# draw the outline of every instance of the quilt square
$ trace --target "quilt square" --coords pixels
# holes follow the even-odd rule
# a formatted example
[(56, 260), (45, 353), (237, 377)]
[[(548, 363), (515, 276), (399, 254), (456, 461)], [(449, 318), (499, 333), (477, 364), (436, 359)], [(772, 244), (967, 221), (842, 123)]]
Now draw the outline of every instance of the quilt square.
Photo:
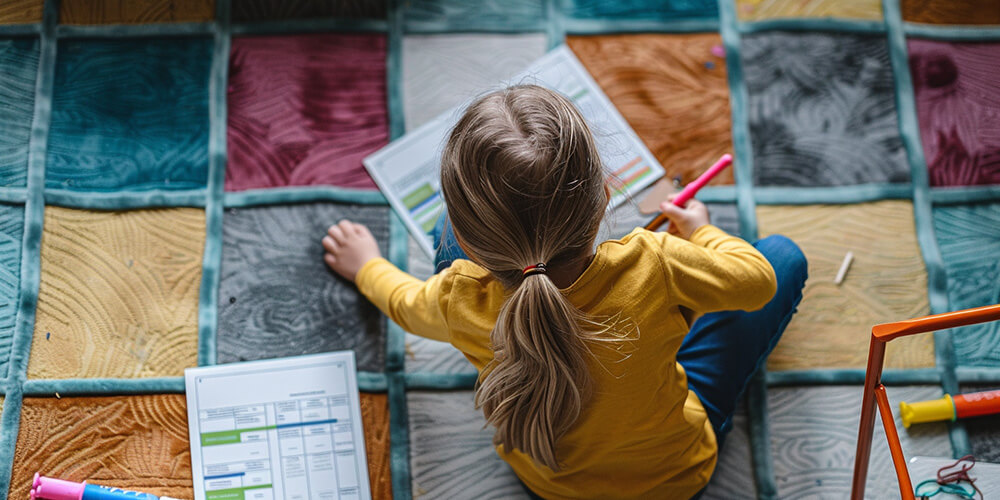
[(38, 472), (62, 479), (100, 484), (178, 498), (193, 498), (192, 480), (185, 396), (181, 394), (90, 397), (24, 397), (8, 498), (28, 498), (34, 473)]
[(205, 232), (205, 215), (202, 209), (179, 208), (114, 212), (100, 212), (48, 206), (45, 210), (41, 255), (41, 276), (36, 320), (27, 377), (34, 379), (101, 378), (139, 378), (183, 375), (183, 369), (197, 365), (198, 335), (198, 311)]
[(362, 18), (385, 19), (387, 15), (387, 8), (388, 2), (383, 0), (340, 0), (336, 1), (322, 0), (232, 0), (232, 20), (236, 22), (271, 21), (294, 19), (339, 18)]
[(997, 62), (997, 55), (1000, 51), (1000, 43), (968, 43), (910, 39), (908, 44), (921, 140), (932, 186), (960, 186), (990, 184), (1000, 184), (1000, 66)]
[(44, 0), (7, 0), (0, 5), (0, 24), (18, 24), (39, 23), (42, 19)]
[(571, 17), (578, 18), (617, 18), (651, 20), (665, 20), (689, 18), (718, 18), (718, 3), (710, 0), (633, 0), (625, 1), (603, 0), (564, 0), (564, 12)]
[[(784, 234), (798, 244), (809, 262), (808, 278), (801, 303), (768, 361), (769, 370), (799, 370), (849, 368), (863, 369), (866, 365), (872, 325), (923, 316), (929, 313), (926, 270), (916, 238), (912, 205), (904, 200), (850, 205), (784, 206), (757, 206), (757, 212), (761, 237), (773, 234)], [(933, 335), (927, 334), (892, 341), (887, 347), (885, 368), (921, 368), (934, 366)], [(834, 283), (834, 279), (848, 251), (853, 252), (854, 259), (841, 286)]]
[[(779, 499), (848, 498), (850, 494), (861, 401), (860, 386), (821, 387), (769, 388), (768, 395), (771, 447)], [(951, 449), (947, 427), (944, 422), (914, 425), (905, 430), (899, 414), (899, 401), (911, 402), (942, 397), (941, 387), (911, 386), (892, 386), (887, 391), (905, 457), (950, 455)], [(886, 500), (899, 498), (898, 484), (881, 421), (875, 422), (865, 499)]]
[(884, 35), (785, 32), (776, 31), (750, 34), (742, 38), (743, 67), (749, 95), (748, 115), (754, 162), (754, 184), (760, 186), (836, 186), (875, 183), (904, 183), (909, 181), (909, 169), (898, 128), (894, 84), (887, 44)]
[(837, 18), (875, 20), (881, 20), (883, 16), (880, 0), (808, 0), (792, 2), (785, 0), (737, 0), (737, 14), (741, 21), (756, 21), (777, 18)]
[(0, 205), (0, 378), (6, 377), (12, 342), (20, 300), (20, 290), (21, 258), (24, 216), (24, 210), (22, 206)]
[(236, 191), (257, 188), (310, 185), (333, 185), (352, 188), (374, 189), (375, 185), (362, 164), (362, 159), (388, 143), (388, 122), (386, 98), (386, 36), (382, 34), (311, 34), (290, 36), (237, 37), (233, 39), (229, 71), (226, 191)]
[(934, 24), (977, 25), (991, 25), (1000, 24), (1000, 6), (994, 0), (951, 0), (947, 1), (929, 0), (900, 0), (900, 7), (903, 20), (908, 22)]
[(502, 82), (509, 82), (510, 78), (526, 68), (532, 62), (546, 53), (546, 38), (541, 34), (509, 35), (477, 34), (447, 34), (443, 35), (408, 35), (403, 38), (402, 71), (402, 97), (406, 129), (411, 131), (442, 113), (456, 106), (467, 103), (490, 90), (499, 88)]
[(210, 38), (166, 38), (162, 39), (68, 39), (59, 41), (45, 183), (48, 188), (94, 191), (173, 189), (194, 189), (206, 186), (208, 157), (208, 84), (213, 42)]
[(390, 431), (390, 416), (387, 394), (362, 393), (360, 395), (360, 402), (368, 470), (372, 499), (392, 498)]
[(218, 298), (218, 359), (221, 363), (354, 349), (358, 370), (377, 372), (384, 371), (386, 321), (377, 308), (360, 295), (354, 285), (336, 275), (323, 261), (322, 239), (328, 227), (345, 218), (368, 226), (379, 243), (383, 255), (388, 255), (389, 223), (389, 207), (315, 203), (226, 209), (223, 220), (223, 249)]
[(178, 22), (200, 22), (211, 21), (214, 17), (215, 6), (213, 0), (60, 0), (59, 23), (64, 24), (89, 25), (100, 24), (136, 24)]
[[(679, 176), (684, 184), (692, 182), (723, 154), (732, 150), (730, 124), (729, 95), (724, 57), (717, 55), (722, 43), (720, 35), (713, 34), (573, 36), (568, 38), (567, 43), (638, 135), (666, 170), (666, 180)], [(732, 169), (727, 169), (714, 179), (710, 184), (730, 184), (734, 183)]]
[[(933, 209), (934, 230), (947, 276), (947, 288), (950, 311), (1000, 303), (1000, 203), (984, 203), (971, 205), (937, 206)], [(951, 330), (951, 337), (959, 366), (995, 367), (1000, 365), (1000, 322), (995, 321)]]
[(34, 115), (35, 87), (39, 54), (39, 43), (37, 38), (15, 38), (11, 39), (0, 39), (0, 128), (3, 132), (0, 136), (0, 187), (22, 187), (26, 186), (30, 134)]
[(491, 427), (484, 428), (486, 422), (481, 411), (474, 408), (472, 391), (437, 391), (433, 392), (409, 391), (407, 397), (410, 450), (410, 466), (413, 498), (463, 498), (528, 499), (528, 495), (511, 468), (497, 454), (492, 443), (493, 431)]
[(751, 449), (748, 431), (749, 427), (748, 416), (745, 410), (745, 405), (740, 403), (732, 420), (732, 427), (719, 454), (715, 470), (702, 498), (706, 500), (727, 500), (753, 497), (756, 490), (753, 474)]
[[(50, 476), (76, 481), (83, 481), (178, 498), (193, 498), (186, 403), (184, 394), (99, 397), (24, 398), (9, 494), (10, 498), (26, 498), (34, 475), (38, 470)], [(391, 479), (389, 467), (389, 415), (386, 395), (361, 393), (360, 400), (372, 498), (391, 498)]]
[[(465, 0), (408, 0), (402, 4), (404, 11), (404, 22), (412, 21), (438, 23), (445, 22), (454, 27), (481, 24), (486, 21), (492, 25), (509, 26), (534, 23), (547, 18), (545, 0), (482, 0), (475, 2), (469, 2)], [(460, 31), (452, 27), (451, 31)]]

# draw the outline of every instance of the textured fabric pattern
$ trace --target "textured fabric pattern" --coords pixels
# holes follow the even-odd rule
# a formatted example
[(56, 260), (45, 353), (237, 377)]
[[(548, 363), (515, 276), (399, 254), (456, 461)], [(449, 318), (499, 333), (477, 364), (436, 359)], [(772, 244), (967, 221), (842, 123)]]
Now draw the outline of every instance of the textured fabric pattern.
[(640, 19), (710, 18), (718, 17), (718, 7), (717, 2), (710, 0), (632, 0), (628, 1), (612, 0), (566, 0), (566, 13), (572, 17), (583, 18), (617, 18)]
[(0, 132), (0, 187), (7, 186), (23, 187), (26, 183), (29, 141), (34, 109), (35, 83), (39, 55), (37, 39), (16, 39), (0, 40)]
[[(876, 324), (925, 315), (929, 312), (926, 272), (916, 238), (911, 203), (903, 201), (884, 201), (875, 203), (837, 206), (757, 206), (760, 235), (784, 234), (800, 246), (809, 261), (809, 277), (798, 310), (769, 359), (768, 368), (772, 370), (805, 370), (821, 368), (865, 368), (871, 327)], [(885, 366), (889, 368), (918, 368), (934, 366), (933, 335), (922, 335), (894, 341), (888, 345)], [(843, 283), (838, 286), (833, 281), (847, 251), (853, 251), (855, 258)]]
[(67, 480), (83, 481), (178, 498), (193, 498), (192, 478), (187, 426), (185, 396), (181, 394), (132, 396), (40, 398), (24, 398), (9, 494), (9, 498), (27, 498), (35, 472)]
[[(179, 498), (193, 498), (185, 396), (172, 394), (116, 397), (25, 398), (23, 407), (9, 498), (26, 498), (35, 472), (70, 480), (90, 482)], [(389, 416), (386, 395), (361, 393), (361, 408), (373, 498), (391, 498), (389, 463)]]
[(499, 458), (492, 444), (493, 428), (484, 428), (486, 422), (481, 412), (475, 409), (472, 391), (428, 392), (409, 391), (408, 396), (412, 491), (414, 498), (435, 499), (441, 498), (462, 499), (511, 499), (528, 497), (511, 468)]
[(544, 0), (482, 0), (474, 2), (469, 2), (465, 0), (408, 0), (402, 4), (404, 8), (404, 16), (407, 21), (440, 21), (445, 19), (449, 22), (457, 24), (487, 20), (497, 24), (508, 25), (535, 22), (545, 17), (546, 13)]
[(903, 20), (911, 22), (937, 24), (982, 25), (993, 25), (1000, 24), (1000, 4), (992, 0), (950, 0), (946, 1), (934, 0), (901, 0), (900, 5)]
[(213, 0), (60, 0), (60, 24), (117, 24), (177, 22), (199, 22), (213, 20), (215, 7)]
[(356, 188), (376, 188), (360, 161), (389, 142), (386, 104), (386, 36), (377, 34), (337, 35), (336, 34), (262, 37), (239, 37), (233, 39), (229, 73), (226, 189), (230, 191), (280, 186), (325, 184)]
[[(848, 498), (850, 494), (861, 400), (860, 386), (843, 387), (772, 388), (767, 392), (772, 454), (778, 489), (778, 499)], [(892, 387), (887, 390), (905, 457), (948, 455), (951, 449), (946, 424), (940, 423), (915, 425), (905, 430), (898, 411), (900, 400), (909, 402), (938, 398), (942, 395), (941, 387)], [(899, 499), (899, 491), (883, 427), (879, 419), (875, 425), (865, 498), (876, 500)]]
[(932, 186), (947, 186), (987, 184), (1000, 184), (1000, 116), (1000, 43), (961, 43), (911, 39), (908, 45), (922, 143)]
[(749, 97), (748, 107), (750, 131), (754, 160), (754, 184), (762, 186), (831, 186), (873, 183), (908, 182), (909, 174), (905, 153), (899, 134), (892, 75), (886, 41), (884, 37), (850, 34), (767, 32), (746, 35), (742, 39), (742, 57)]
[(390, 418), (388, 402), (388, 397), (384, 394), (378, 394), (360, 393), (360, 401), (367, 463), (371, 489), (373, 499), (392, 498), (392, 491), (390, 461)]
[(105, 191), (115, 190), (184, 189), (203, 187), (207, 182), (208, 92), (208, 74), (211, 61), (212, 39), (63, 40), (59, 42), (46, 171), (46, 186), (52, 188)]
[(5, 24), (13, 24), (34, 23), (41, 22), (44, 0), (6, 0), (0, 4), (0, 23)]
[(881, 0), (811, 0), (799, 1), (777, 0), (737, 0), (737, 12), (740, 19), (746, 21), (754, 21), (775, 18), (834, 17), (840, 18), (882, 20)]
[(270, 21), (290, 19), (306, 19), (322, 17), (351, 18), (368, 18), (385, 19), (387, 2), (380, 0), (339, 0), (335, 1), (323, 0), (232, 0), (232, 19), (237, 22), (248, 21)]
[(468, 102), (487, 91), (498, 88), (501, 82), (507, 82), (545, 52), (546, 42), (543, 34), (513, 35), (449, 34), (445, 35), (416, 35), (406, 36), (403, 41), (402, 74), (402, 92), (405, 122), (407, 130), (412, 130), (454, 107)]
[(0, 379), (6, 376), (12, 340), (14, 332), (19, 301), (20, 273), (24, 211), (22, 207), (14, 206), (0, 205)]
[[(949, 306), (953, 310), (990, 305), (1000, 303), (1000, 203), (970, 205), (942, 206), (934, 208), (934, 228), (947, 274)], [(996, 321), (952, 330), (952, 339), (959, 365), (994, 367), (1000, 365), (1000, 322)]]
[(747, 416), (743, 404), (738, 404), (737, 411), (733, 417), (733, 427), (727, 436), (723, 447), (720, 451), (715, 471), (702, 498), (706, 500), (728, 500), (751, 497), (755, 491), (755, 486), (752, 469), (746, 465), (752, 463)]
[[(571, 37), (566, 41), (610, 99), (666, 170), (665, 179), (680, 176), (684, 184), (693, 181), (723, 154), (732, 150), (729, 101), (724, 58), (712, 54), (713, 47), (721, 46), (721, 38), (715, 34), (693, 34), (689, 35), (616, 35)], [(715, 178), (710, 184), (733, 184), (733, 170), (728, 168)]]
[(41, 279), (35, 328), (28, 371), (29, 378), (120, 378), (182, 376), (184, 367), (196, 366), (198, 303), (205, 229), (205, 214), (201, 209), (181, 208), (119, 212), (97, 212), (51, 207), (46, 207), (41, 257)]
[(355, 287), (329, 270), (322, 259), (323, 251), (320, 241), (329, 226), (345, 218), (370, 227), (386, 255), (388, 240), (388, 208), (327, 204), (303, 204), (298, 205), (227, 209), (223, 219), (223, 254), (219, 286), (218, 361), (228, 362), (316, 353), (344, 349), (354, 349), (359, 370), (380, 371), (384, 369), (385, 321), (376, 308), (359, 295)]

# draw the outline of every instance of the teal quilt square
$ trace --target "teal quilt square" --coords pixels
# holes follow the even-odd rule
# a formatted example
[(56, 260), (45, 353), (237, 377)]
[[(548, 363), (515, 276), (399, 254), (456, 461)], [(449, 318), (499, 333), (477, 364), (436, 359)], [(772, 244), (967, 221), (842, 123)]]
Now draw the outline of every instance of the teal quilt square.
[(7, 369), (16, 321), (20, 294), (20, 273), (24, 210), (22, 206), (0, 205), (0, 378), (6, 377)]
[(151, 39), (64, 40), (59, 42), (54, 88), (53, 107), (46, 166), (46, 188), (85, 191), (133, 191), (198, 189), (207, 184), (209, 110), (208, 87), (213, 44), (210, 38), (174, 39)]
[(35, 85), (39, 54), (38, 40), (33, 38), (17, 38), (13, 39), (0, 39), (0, 187), (22, 187), (26, 186), (29, 140), (34, 110)]
[[(950, 309), (956, 310), (1000, 303), (1000, 203), (975, 204), (935, 207), (933, 214), (934, 228), (947, 276), (947, 290)], [(1000, 362), (1000, 322), (995, 321), (950, 330), (959, 366), (996, 367)]]
[(565, 0), (565, 10), (568, 15), (575, 18), (617, 18), (647, 20), (662, 20), (704, 18), (718, 18), (718, 3), (711, 0), (628, 0), (624, 1), (612, 0)]

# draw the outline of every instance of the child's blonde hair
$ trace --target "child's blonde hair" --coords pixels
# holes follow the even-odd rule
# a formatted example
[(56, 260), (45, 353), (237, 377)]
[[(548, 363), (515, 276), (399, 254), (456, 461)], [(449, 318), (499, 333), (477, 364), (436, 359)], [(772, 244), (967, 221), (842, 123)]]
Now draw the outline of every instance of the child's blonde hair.
[(519, 85), (489, 94), (472, 103), (453, 130), (443, 153), (441, 179), (450, 221), (460, 242), (472, 260), (486, 268), (509, 291), (491, 335), (494, 359), (482, 372), (477, 385), (476, 404), (496, 428), (495, 442), (509, 452), (517, 448), (545, 466), (560, 470), (554, 446), (576, 420), (591, 391), (592, 382), (587, 363), (585, 316), (568, 301), (546, 274), (523, 275), (523, 268), (543, 262), (551, 269), (575, 263), (589, 256), (607, 205), (603, 171), (593, 137), (581, 114), (565, 96), (535, 85)]

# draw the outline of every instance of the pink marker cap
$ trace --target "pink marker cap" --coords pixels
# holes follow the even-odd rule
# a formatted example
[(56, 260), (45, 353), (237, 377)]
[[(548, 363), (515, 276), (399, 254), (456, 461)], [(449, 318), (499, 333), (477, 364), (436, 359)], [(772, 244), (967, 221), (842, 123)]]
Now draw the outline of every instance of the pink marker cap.
[(36, 473), (33, 483), (32, 498), (39, 498), (49, 500), (81, 500), (83, 495), (85, 484), (40, 476)]

